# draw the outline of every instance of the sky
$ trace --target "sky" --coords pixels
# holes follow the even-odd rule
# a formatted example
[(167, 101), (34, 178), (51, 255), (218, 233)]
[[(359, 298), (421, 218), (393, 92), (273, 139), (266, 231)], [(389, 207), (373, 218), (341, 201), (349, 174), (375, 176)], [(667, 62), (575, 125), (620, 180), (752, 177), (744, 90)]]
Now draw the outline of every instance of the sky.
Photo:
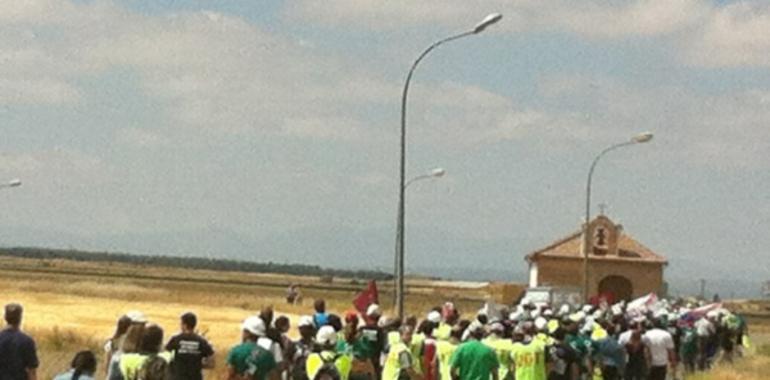
[(407, 175), (413, 178), (440, 166), (448, 171), (444, 178), (415, 182), (407, 191), (407, 269), (412, 272), (471, 279), (526, 280), (525, 255), (579, 229), (585, 210), (585, 182), (590, 162), (603, 149), (647, 130), (656, 134), (652, 142), (612, 152), (600, 161), (594, 177), (592, 214), (604, 203), (607, 214), (635, 238), (670, 260), (665, 274), (676, 292), (695, 292), (704, 277), (711, 291), (740, 296), (758, 296), (761, 282), (770, 278), (770, 4), (764, 1), (624, 0), (581, 1), (553, 0), (324, 0), (265, 1), (139, 0), (0, 0), (0, 179), (22, 178), (23, 187), (0, 190), (0, 245), (50, 247), (304, 263), (350, 268), (392, 269), (398, 189), (400, 95), (406, 74), (415, 57), (435, 40), (470, 29), (489, 13), (500, 12), (504, 18), (485, 32), (448, 43), (433, 51), (416, 70), (409, 96)]

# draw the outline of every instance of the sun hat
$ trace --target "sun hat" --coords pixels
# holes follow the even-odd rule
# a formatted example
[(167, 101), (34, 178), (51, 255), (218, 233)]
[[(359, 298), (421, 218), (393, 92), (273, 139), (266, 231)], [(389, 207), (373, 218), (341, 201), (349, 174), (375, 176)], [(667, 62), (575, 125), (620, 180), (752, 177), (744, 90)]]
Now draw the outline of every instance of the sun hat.
[(265, 336), (266, 331), (266, 327), (264, 321), (260, 317), (256, 316), (252, 316), (245, 319), (242, 325), (242, 329), (249, 332), (254, 335), (262, 337)]
[(429, 322), (436, 323), (440, 323), (441, 321), (441, 316), (440, 312), (434, 310), (428, 313), (426, 318)]
[(145, 314), (140, 311), (136, 310), (133, 310), (126, 313), (126, 316), (130, 319), (132, 323), (145, 323), (148, 321), (145, 315)]
[(379, 305), (375, 304), (370, 304), (372, 305), (369, 305), (366, 311), (366, 316), (373, 317), (377, 316), (381, 316), (381, 311)]
[(332, 326), (325, 325), (321, 327), (317, 333), (316, 338), (316, 342), (322, 345), (332, 345), (336, 344), (337, 340), (337, 333)]

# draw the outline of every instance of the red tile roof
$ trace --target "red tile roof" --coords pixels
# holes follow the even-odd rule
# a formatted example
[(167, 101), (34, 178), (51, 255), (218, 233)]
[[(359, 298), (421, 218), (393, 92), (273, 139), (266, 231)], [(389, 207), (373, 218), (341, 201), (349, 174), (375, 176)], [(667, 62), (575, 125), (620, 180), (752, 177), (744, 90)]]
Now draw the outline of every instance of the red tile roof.
[[(667, 264), (667, 260), (663, 257), (657, 254), (625, 233), (619, 230), (618, 245), (618, 255), (590, 256), (591, 260), (616, 260)], [(532, 261), (542, 257), (577, 258), (582, 258), (581, 252), (582, 232), (578, 231), (543, 248), (535, 251), (529, 254), (525, 257), (527, 261)]]

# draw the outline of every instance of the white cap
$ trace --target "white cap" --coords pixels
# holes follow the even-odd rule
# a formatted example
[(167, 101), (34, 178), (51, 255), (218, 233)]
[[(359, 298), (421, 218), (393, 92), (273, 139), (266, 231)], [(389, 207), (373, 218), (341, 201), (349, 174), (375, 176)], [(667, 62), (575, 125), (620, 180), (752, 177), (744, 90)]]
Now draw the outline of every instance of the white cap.
[(441, 316), (440, 312), (436, 311), (432, 311), (427, 314), (427, 318), (426, 318), (429, 322), (436, 323), (440, 323), (441, 321)]
[(533, 305), (533, 303), (531, 299), (527, 297), (525, 297), (521, 300), (520, 305), (524, 305), (529, 306)]
[(145, 315), (141, 311), (133, 310), (126, 313), (126, 316), (130, 319), (132, 323), (146, 323), (147, 319)]
[(305, 315), (300, 317), (298, 323), (298, 327), (304, 327), (306, 326), (315, 327), (315, 325), (314, 321), (312, 317), (307, 315)]
[(570, 308), (569, 304), (564, 304), (560, 307), (559, 311), (559, 315), (568, 315), (570, 312)]
[(381, 316), (381, 311), (379, 305), (375, 304), (370, 304), (366, 311), (366, 316), (371, 316), (369, 317), (377, 316)]
[(579, 322), (585, 319), (585, 313), (584, 313), (581, 311), (574, 313), (569, 316), (569, 319), (574, 322)]
[(593, 306), (588, 304), (587, 304), (582, 307), (582, 311), (586, 314), (588, 314), (593, 308)]
[(264, 321), (260, 317), (256, 316), (252, 316), (245, 319), (242, 325), (242, 329), (247, 331), (257, 336), (264, 337), (266, 332), (266, 327)]
[(553, 316), (553, 311), (550, 309), (545, 309), (544, 311), (543, 309), (542, 315), (545, 317), (549, 317)]
[(320, 328), (317, 333), (316, 338), (316, 342), (322, 345), (332, 345), (336, 344), (337, 340), (337, 333), (332, 326), (326, 325)]
[(542, 317), (539, 317), (535, 319), (534, 323), (537, 330), (540, 331), (544, 330), (547, 325), (547, 321), (546, 319)]

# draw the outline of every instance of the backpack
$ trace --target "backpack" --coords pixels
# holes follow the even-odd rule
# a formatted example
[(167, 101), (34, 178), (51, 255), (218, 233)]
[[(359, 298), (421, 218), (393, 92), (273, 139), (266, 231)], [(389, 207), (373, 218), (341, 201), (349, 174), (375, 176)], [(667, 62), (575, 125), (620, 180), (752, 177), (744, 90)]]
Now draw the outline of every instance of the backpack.
[(335, 355), (329, 358), (325, 358), (323, 355), (319, 355), (323, 361), (323, 364), (316, 374), (313, 380), (340, 380), (341, 378), (340, 372), (335, 363), (339, 355)]
[(291, 376), (292, 380), (308, 380), (306, 369), (306, 363), (307, 359), (311, 352), (311, 347), (299, 341), (300, 342), (295, 343), (295, 351), (292, 360), (293, 363)]
[(169, 363), (164, 359), (156, 354), (148, 357), (142, 364), (137, 373), (137, 380), (166, 380), (170, 378)]

